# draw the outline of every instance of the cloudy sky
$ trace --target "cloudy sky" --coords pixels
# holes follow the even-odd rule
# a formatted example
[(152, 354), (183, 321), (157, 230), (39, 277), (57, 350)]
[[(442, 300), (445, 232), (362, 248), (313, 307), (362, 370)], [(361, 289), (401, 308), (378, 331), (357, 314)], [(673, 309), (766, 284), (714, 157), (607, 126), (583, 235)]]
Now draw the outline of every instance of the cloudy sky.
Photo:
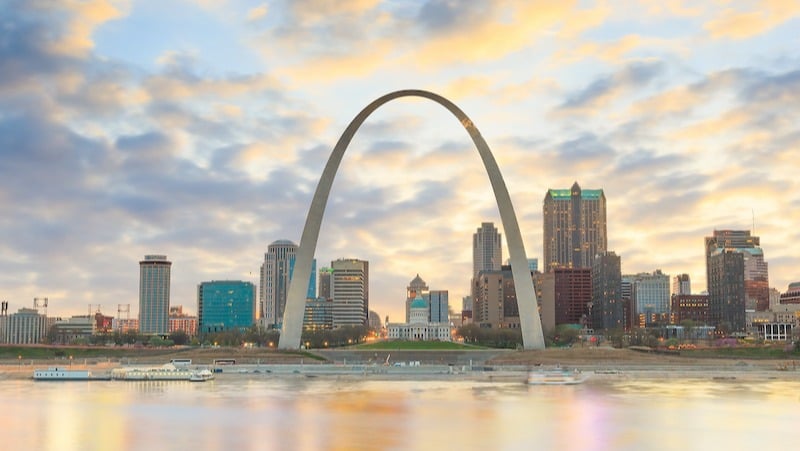
[[(703, 238), (717, 228), (756, 229), (770, 267), (770, 285), (782, 291), (800, 275), (800, 2), (789, 0), (448, 1), (306, 0), (265, 2), (229, 0), (142, 1), (0, 0), (0, 299), (9, 301), (11, 311), (32, 305), (34, 297), (49, 297), (51, 315), (84, 314), (90, 304), (101, 305), (103, 313), (116, 315), (118, 304), (130, 304), (133, 316), (138, 312), (138, 263), (145, 254), (166, 254), (172, 262), (172, 303), (196, 312), (196, 284), (207, 280), (238, 279), (255, 281), (268, 244), (281, 238), (298, 242), (313, 192), (330, 151), (349, 121), (370, 101), (390, 91), (407, 88), (429, 89), (453, 100), (472, 118), (495, 154), (514, 202), (528, 256), (542, 259), (542, 202), (547, 188), (566, 188), (576, 181), (584, 188), (603, 188), (608, 200), (609, 248), (622, 256), (623, 272), (690, 273), (694, 291), (705, 290)], [(343, 256), (370, 260), (371, 307), (383, 317), (402, 319), (406, 284), (418, 273), (435, 289), (447, 289), (456, 307), (469, 289), (472, 235), (483, 220), (501, 224), (487, 176), (466, 132), (445, 109), (425, 99), (400, 99), (382, 107), (366, 121), (348, 150), (333, 187), (316, 255), (320, 266)]]

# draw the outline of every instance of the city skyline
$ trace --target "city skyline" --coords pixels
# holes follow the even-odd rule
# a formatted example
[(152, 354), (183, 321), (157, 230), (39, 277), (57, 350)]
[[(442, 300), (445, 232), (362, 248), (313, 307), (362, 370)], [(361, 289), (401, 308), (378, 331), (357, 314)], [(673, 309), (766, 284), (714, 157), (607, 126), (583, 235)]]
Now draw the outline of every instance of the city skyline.
[[(137, 262), (146, 254), (167, 254), (172, 262), (170, 304), (194, 308), (196, 285), (205, 280), (242, 280), (256, 283), (267, 245), (282, 238), (299, 244), (303, 222), (322, 168), (340, 133), (364, 104), (385, 93), (402, 88), (428, 89), (452, 99), (475, 121), (497, 159), (518, 216), (527, 255), (542, 262), (542, 199), (548, 189), (572, 186), (603, 189), (607, 200), (608, 248), (622, 258), (622, 273), (690, 274), (694, 293), (706, 289), (704, 238), (716, 230), (750, 230), (759, 237), (769, 269), (769, 285), (782, 291), (800, 278), (800, 181), (796, 181), (800, 94), (800, 5), (793, 1), (741, 2), (720, 7), (711, 2), (648, 2), (560, 4), (492, 1), (469, 4), (435, 1), (408, 4), (370, 1), (263, 3), (188, 1), (166, 3), (96, 1), (71, 3), (10, 1), (1, 8), (10, 25), (1, 29), (0, 70), (0, 204), (5, 214), (0, 223), (0, 297), (14, 312), (48, 296), (50, 316), (79, 314), (91, 303), (114, 315), (118, 304), (132, 304), (131, 317), (138, 315)], [(406, 99), (387, 105), (367, 121), (345, 157), (331, 194), (315, 258), (320, 262), (356, 257), (370, 262), (370, 308), (395, 321), (404, 319), (405, 286), (417, 272), (449, 292), (451, 302), (468, 294), (472, 261), (470, 239), (481, 222), (493, 222), (506, 240), (489, 183), (466, 135), (447, 113), (421, 100)]]

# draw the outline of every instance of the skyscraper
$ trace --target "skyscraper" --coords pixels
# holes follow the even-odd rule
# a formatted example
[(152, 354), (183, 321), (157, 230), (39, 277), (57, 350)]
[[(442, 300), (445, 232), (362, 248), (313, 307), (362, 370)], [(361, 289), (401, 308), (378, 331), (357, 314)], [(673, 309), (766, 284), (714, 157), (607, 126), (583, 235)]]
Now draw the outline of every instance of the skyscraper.
[(549, 271), (558, 266), (571, 267), (591, 267), (595, 254), (607, 251), (606, 200), (602, 189), (581, 189), (576, 181), (570, 189), (549, 189), (545, 196), (543, 204), (544, 242), (544, 271)]
[(716, 249), (709, 255), (707, 263), (708, 283), (708, 300), (709, 322), (722, 333), (735, 332), (745, 332), (746, 328), (745, 302), (744, 253), (731, 249)]
[(253, 325), (256, 321), (256, 289), (253, 283), (245, 281), (227, 281), (217, 281), (203, 282), (199, 284), (197, 297), (198, 307), (198, 320), (201, 333), (218, 332), (235, 329), (243, 330)]
[(651, 273), (638, 273), (634, 275), (623, 275), (623, 280), (630, 283), (631, 302), (633, 322), (635, 326), (644, 327), (660, 321), (666, 321), (670, 308), (670, 277), (658, 269)]
[[(738, 230), (714, 230), (712, 237), (705, 237), (707, 268), (707, 280), (710, 280), (709, 263), (712, 256), (725, 250), (730, 250), (741, 253), (743, 258), (745, 299), (745, 308), (753, 309), (757, 311), (766, 311), (769, 307), (768, 263), (764, 261), (764, 256), (759, 237), (751, 235), (750, 231)], [(712, 306), (715, 301), (712, 297), (709, 302)], [(708, 290), (711, 295), (710, 284)]]
[(491, 222), (484, 222), (473, 236), (473, 277), (477, 275), (480, 271), (500, 271), (502, 263), (502, 250), (501, 235)]
[[(280, 328), (284, 311), (298, 246), (289, 240), (277, 240), (269, 245), (260, 270), (259, 302), (261, 311), (261, 322), (265, 327)], [(316, 262), (312, 260), (312, 269), (308, 287), (307, 298), (316, 299), (316, 277), (315, 270)]]
[(139, 311), (139, 329), (142, 334), (167, 334), (169, 327), (168, 318), (169, 314), (171, 267), (171, 263), (165, 255), (146, 255), (144, 260), (140, 262)]
[(605, 330), (624, 327), (624, 322), (622, 301), (621, 258), (612, 251), (597, 254), (594, 259), (592, 267), (592, 327), (597, 330)]
[(327, 300), (332, 300), (331, 289), (331, 277), (333, 272), (332, 268), (324, 267), (319, 269), (319, 292), (318, 297)]
[(447, 290), (431, 290), (428, 294), (422, 297), (428, 302), (429, 310), (429, 321), (433, 323), (449, 323), (449, 299), (448, 301), (449, 294)]
[(339, 259), (332, 262), (331, 266), (333, 273), (331, 288), (333, 300), (333, 327), (367, 325), (369, 306), (368, 262), (356, 259)]
[(261, 321), (265, 327), (279, 327), (282, 319), (298, 245), (288, 240), (277, 240), (269, 245), (260, 271), (260, 286), (259, 301), (261, 309)]
[(691, 295), (691, 285), (690, 276), (687, 274), (680, 274), (675, 276), (673, 280), (672, 295)]

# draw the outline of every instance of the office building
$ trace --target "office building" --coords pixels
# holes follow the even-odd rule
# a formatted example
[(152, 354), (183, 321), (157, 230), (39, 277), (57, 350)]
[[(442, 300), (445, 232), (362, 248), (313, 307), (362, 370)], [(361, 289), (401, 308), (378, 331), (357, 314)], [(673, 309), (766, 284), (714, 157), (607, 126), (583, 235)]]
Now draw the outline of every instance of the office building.
[(793, 282), (788, 285), (787, 291), (779, 295), (779, 305), (787, 305), (800, 304), (800, 282)]
[(640, 273), (633, 275), (627, 275), (622, 278), (630, 283), (632, 316), (633, 325), (639, 327), (645, 327), (657, 324), (665, 324), (669, 323), (670, 303), (670, 278), (659, 269), (651, 273)]
[(332, 322), (334, 328), (345, 326), (358, 326), (367, 325), (369, 306), (369, 279), (368, 262), (356, 259), (340, 259), (332, 262), (331, 267), (333, 271), (331, 288), (333, 300), (333, 315)]
[(593, 294), (592, 285), (592, 268), (579, 268), (555, 267), (545, 274), (536, 274), (538, 294), (541, 301), (541, 314), (544, 331), (552, 330), (556, 326), (563, 324), (574, 324), (586, 327), (591, 326), (590, 309)]
[(168, 320), (169, 312), (170, 295), (171, 263), (165, 255), (146, 255), (144, 260), (139, 262), (140, 266), (139, 307), (139, 331), (143, 334), (149, 334), (166, 335), (170, 329)]
[(707, 261), (709, 308), (709, 319), (710, 325), (715, 326), (720, 334), (737, 333), (744, 333), (746, 329), (746, 317), (745, 312), (746, 298), (744, 274), (744, 253), (731, 249), (720, 248), (713, 251)]
[(319, 292), (318, 297), (323, 299), (330, 300), (332, 299), (331, 290), (331, 278), (333, 271), (330, 267), (324, 267), (319, 269)]
[(690, 276), (687, 274), (680, 274), (675, 276), (673, 280), (672, 294), (683, 295), (691, 295), (691, 287)]
[(624, 327), (624, 322), (622, 298), (621, 258), (612, 251), (599, 253), (595, 256), (592, 266), (592, 307), (591, 311), (592, 323), (592, 328), (596, 330), (606, 330)]
[(171, 306), (169, 313), (169, 333), (180, 331), (184, 331), (189, 337), (197, 335), (198, 321), (198, 317), (187, 314), (183, 312), (183, 306), (180, 305), (176, 306)]
[(708, 294), (679, 294), (671, 294), (671, 303), (670, 312), (673, 324), (678, 324), (689, 319), (699, 325), (709, 324), (709, 298)]
[(246, 281), (224, 280), (199, 283), (197, 293), (199, 329), (201, 333), (215, 333), (230, 330), (245, 330), (256, 323), (256, 288), (254, 284)]
[(17, 313), (9, 315), (6, 314), (0, 317), (1, 328), (4, 333), (0, 338), (0, 342), (8, 344), (38, 344), (43, 342), (46, 337), (49, 324), (46, 315), (40, 314), (38, 310), (33, 308), (20, 308)]
[[(283, 320), (283, 315), (297, 252), (298, 246), (290, 240), (277, 240), (269, 245), (260, 270), (259, 303), (261, 314), (260, 321), (265, 328), (280, 328)], [(316, 299), (316, 261), (313, 259), (311, 273), (308, 285), (307, 299)]]
[(429, 309), (429, 321), (435, 323), (449, 323), (449, 313), (448, 290), (432, 290), (423, 295), (423, 299), (428, 303)]
[[(319, 297), (316, 299), (307, 299), (306, 301), (303, 322), (303, 326), (304, 330), (324, 330), (333, 328), (333, 303), (332, 298)], [(332, 274), (328, 271), (327, 275)]]
[[(745, 295), (745, 309), (764, 311), (769, 308), (769, 297), (768, 264), (764, 259), (763, 250), (760, 246), (760, 237), (751, 235), (750, 231), (744, 230), (714, 230), (712, 236), (705, 238), (705, 245), (707, 268), (707, 280), (711, 280), (708, 267), (710, 258), (717, 253), (727, 250), (741, 253), (743, 258), (744, 283)], [(711, 299), (711, 303), (719, 302), (719, 300)]]
[(477, 276), (473, 278), (473, 293), (472, 322), (484, 328), (518, 328), (520, 321), (515, 287), (510, 265), (503, 265), (499, 271), (480, 271)]
[(549, 189), (545, 196), (543, 204), (543, 252), (544, 256), (543, 271), (547, 272), (556, 267), (590, 268), (595, 255), (607, 250), (606, 200), (602, 189), (581, 189), (576, 181), (570, 189)]
[(484, 222), (473, 236), (473, 277), (481, 271), (500, 271), (502, 263), (502, 248), (501, 235), (491, 222)]

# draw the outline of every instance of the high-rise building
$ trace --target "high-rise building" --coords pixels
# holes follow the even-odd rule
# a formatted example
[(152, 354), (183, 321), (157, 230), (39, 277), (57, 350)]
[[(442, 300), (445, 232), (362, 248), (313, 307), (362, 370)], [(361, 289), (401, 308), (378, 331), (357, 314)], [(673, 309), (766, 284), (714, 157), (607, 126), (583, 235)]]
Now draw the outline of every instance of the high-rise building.
[(169, 333), (169, 311), (170, 295), (171, 263), (165, 255), (146, 255), (144, 260), (140, 262), (139, 311), (139, 331), (144, 334), (159, 334), (163, 335)]
[(491, 222), (484, 222), (473, 236), (473, 277), (481, 271), (500, 271), (502, 263), (502, 248), (501, 235)]
[(211, 333), (229, 330), (244, 330), (256, 323), (256, 288), (253, 283), (245, 281), (225, 280), (219, 281), (202, 282), (198, 286), (197, 300), (198, 304), (198, 320), (201, 333)]
[(687, 274), (679, 274), (673, 278), (672, 294), (677, 295), (691, 295), (691, 287), (690, 276)]
[(333, 272), (332, 268), (324, 267), (319, 269), (319, 292), (318, 297), (327, 300), (332, 300), (331, 291), (331, 277)]
[(709, 321), (720, 333), (741, 332), (746, 332), (746, 319), (745, 308), (746, 298), (744, 274), (744, 253), (731, 249), (714, 249), (710, 255), (707, 262), (709, 306)]
[(621, 258), (611, 251), (596, 254), (593, 261), (592, 270), (592, 327), (596, 330), (606, 330), (624, 327), (622, 294)]
[(547, 331), (558, 325), (565, 324), (578, 324), (584, 326), (589, 325), (589, 308), (592, 301), (592, 268), (579, 268), (555, 267), (547, 273), (538, 275), (541, 298), (543, 328)]
[(516, 295), (516, 290), (510, 265), (503, 265), (499, 271), (480, 271), (477, 277), (473, 278), (473, 322), (487, 328), (518, 328), (520, 323), (518, 303)]
[(369, 297), (368, 272), (368, 262), (356, 259), (340, 259), (332, 262), (331, 267), (333, 271), (331, 288), (333, 300), (333, 327), (368, 325)]
[(433, 323), (449, 323), (449, 313), (448, 290), (432, 290), (422, 297), (427, 301), (429, 308), (429, 321)]
[[(751, 235), (750, 231), (744, 230), (714, 230), (713, 235), (705, 238), (707, 269), (707, 277), (710, 276), (708, 266), (710, 258), (716, 253), (726, 250), (742, 253), (743, 257), (745, 294), (745, 308), (758, 311), (766, 311), (769, 307), (768, 265), (765, 261), (763, 251), (760, 245), (760, 237)], [(714, 304), (715, 300), (711, 299), (710, 303)], [(709, 286), (709, 295), (711, 291)]]
[[(270, 328), (280, 328), (282, 320), (298, 247), (294, 242), (287, 240), (277, 240), (269, 245), (260, 270), (259, 302), (261, 311), (261, 321), (264, 326)], [(315, 271), (316, 261), (313, 259), (311, 274), (308, 286), (307, 299), (316, 299), (316, 278)]]
[(635, 326), (644, 327), (660, 322), (667, 323), (670, 310), (670, 278), (659, 269), (651, 273), (640, 273), (633, 275), (627, 275), (622, 278), (631, 283), (631, 301), (633, 322)]
[(570, 189), (549, 189), (545, 196), (543, 204), (544, 242), (544, 271), (549, 271), (556, 267), (591, 267), (593, 259), (596, 254), (607, 250), (606, 200), (602, 189), (581, 189), (576, 181)]
[(429, 289), (425, 281), (417, 274), (415, 278), (410, 282), (407, 288), (407, 298), (405, 304), (406, 323), (410, 323), (410, 305), (415, 299), (419, 295), (423, 297), (428, 293)]

